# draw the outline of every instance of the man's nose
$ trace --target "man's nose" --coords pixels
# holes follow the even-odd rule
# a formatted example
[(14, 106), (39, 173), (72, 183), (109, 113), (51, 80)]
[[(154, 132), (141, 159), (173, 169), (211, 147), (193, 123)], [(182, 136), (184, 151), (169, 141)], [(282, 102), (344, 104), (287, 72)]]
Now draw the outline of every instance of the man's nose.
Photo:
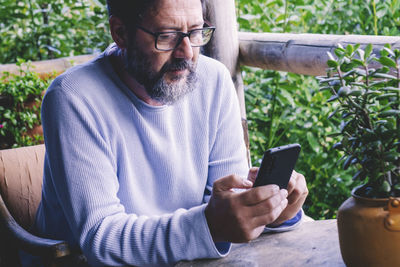
[(190, 41), (188, 37), (186, 37), (188, 36), (184, 37), (179, 45), (174, 51), (174, 57), (177, 58), (189, 59), (189, 60), (193, 58), (193, 49), (190, 43)]

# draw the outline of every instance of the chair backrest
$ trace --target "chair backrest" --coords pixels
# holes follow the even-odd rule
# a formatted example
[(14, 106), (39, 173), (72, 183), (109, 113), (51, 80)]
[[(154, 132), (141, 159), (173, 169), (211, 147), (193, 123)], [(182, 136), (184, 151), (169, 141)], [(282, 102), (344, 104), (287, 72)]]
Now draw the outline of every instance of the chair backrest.
[(14, 149), (0, 150), (0, 194), (9, 211), (14, 218), (21, 226), (27, 230), (29, 230), (33, 223), (38, 206), (41, 199), (41, 193), (43, 178), (43, 169), (45, 149), (45, 145), (38, 145), (34, 146), (24, 147)]

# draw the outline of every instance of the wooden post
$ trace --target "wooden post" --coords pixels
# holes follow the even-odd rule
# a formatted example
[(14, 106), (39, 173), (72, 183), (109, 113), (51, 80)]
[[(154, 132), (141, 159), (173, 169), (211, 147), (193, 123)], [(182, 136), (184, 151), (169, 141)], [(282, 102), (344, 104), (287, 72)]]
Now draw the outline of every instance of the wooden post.
[(233, 81), (235, 85), (240, 105), (242, 118), (246, 118), (245, 104), (244, 99), (244, 90), (242, 77), (240, 72), (239, 57), (239, 51), (238, 28), (236, 17), (235, 4), (235, 0), (210, 0), (206, 2), (206, 17), (211, 24), (217, 28), (212, 39), (205, 49), (205, 54), (222, 62), (229, 70)]
[(246, 114), (244, 91), (243, 81), (240, 70), (239, 57), (239, 50), (238, 27), (236, 17), (235, 0), (207, 0), (205, 8), (205, 16), (210, 23), (217, 28), (212, 39), (205, 49), (205, 54), (222, 62), (229, 70), (236, 89), (236, 91), (239, 102), (241, 113), (244, 138), (247, 151), (247, 158), (249, 166), (251, 166), (248, 129), (247, 125)]

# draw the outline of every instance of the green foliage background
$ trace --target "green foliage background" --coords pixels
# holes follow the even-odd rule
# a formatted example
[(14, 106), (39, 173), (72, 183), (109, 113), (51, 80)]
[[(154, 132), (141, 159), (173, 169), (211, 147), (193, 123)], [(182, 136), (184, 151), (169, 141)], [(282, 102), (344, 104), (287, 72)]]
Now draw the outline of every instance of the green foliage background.
[(23, 0), (19, 1), (11, 0), (0, 0), (0, 64), (17, 62), (17, 58), (34, 61), (62, 57), (93, 53), (102, 51), (109, 43), (111, 39), (108, 33), (108, 24), (106, 8), (105, 6), (106, 0)]
[[(330, 109), (326, 101), (330, 95), (318, 90), (318, 83), (314, 77), (242, 67), (246, 90), (246, 103), (249, 126), (253, 166), (257, 166), (264, 150), (270, 147), (292, 143), (301, 143), (303, 152), (295, 168), (307, 178), (310, 193), (305, 206), (306, 213), (317, 219), (334, 218), (338, 207), (349, 195), (354, 184), (351, 179), (352, 170), (343, 171), (337, 162), (341, 155), (330, 147), (337, 141), (327, 135), (336, 131), (334, 124), (327, 119)], [(105, 0), (24, 0), (20, 1), (0, 0), (0, 64), (15, 63), (19, 57), (25, 60), (39, 60), (98, 52), (104, 49), (111, 40), (109, 35)], [(357, 34), (384, 35), (399, 35), (400, 23), (400, 2), (396, 0), (377, 1), (371, 0), (236, 0), (238, 22), (241, 31), (289, 33)], [(12, 79), (12, 84), (16, 86), (21, 82)], [(24, 86), (14, 90), (26, 90)], [(14, 145), (27, 145), (23, 142)], [(0, 124), (5, 121), (4, 114)], [(34, 78), (35, 84), (40, 83)]]
[[(243, 72), (247, 90), (245, 95), (250, 137), (250, 142), (253, 164), (257, 166), (264, 150), (269, 147), (291, 143), (299, 143), (303, 146), (301, 156), (296, 166), (297, 171), (303, 173), (307, 180), (310, 193), (305, 206), (306, 213), (317, 219), (334, 218), (337, 210), (341, 203), (350, 195), (350, 191), (355, 185), (351, 178), (354, 173), (354, 169), (342, 170), (339, 159), (342, 155), (331, 147), (338, 141), (327, 136), (338, 131), (331, 120), (327, 119), (331, 110), (330, 104), (325, 101), (330, 97), (329, 92), (320, 92), (318, 85), (314, 77), (272, 71), (251, 69), (244, 67)], [(238, 20), (241, 31), (288, 33), (358, 34), (377, 35), (399, 35), (400, 19), (399, 1), (354, 0), (285, 0), (241, 0), (236, 2)]]

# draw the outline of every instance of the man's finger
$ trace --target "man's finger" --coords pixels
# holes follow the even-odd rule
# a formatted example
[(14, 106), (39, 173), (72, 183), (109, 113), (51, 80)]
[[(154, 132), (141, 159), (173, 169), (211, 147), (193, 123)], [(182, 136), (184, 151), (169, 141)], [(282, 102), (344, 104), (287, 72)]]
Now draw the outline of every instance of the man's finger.
[(296, 186), (297, 181), (297, 177), (298, 173), (297, 172), (293, 170), (291, 175), (290, 180), (289, 180), (287, 189), (289, 194), (290, 195), (295, 188)]
[(258, 172), (259, 168), (257, 167), (254, 167), (250, 168), (248, 175), (248, 178), (247, 179), (254, 183), (256, 179)]
[(237, 175), (231, 175), (224, 177), (220, 178), (214, 182), (213, 187), (213, 191), (217, 192), (228, 191), (234, 188), (250, 188), (254, 185), (253, 184), (252, 182), (241, 177)]
[(262, 186), (254, 188), (251, 189), (244, 192), (240, 193), (241, 202), (245, 205), (255, 205), (266, 200), (271, 197), (279, 193), (279, 186), (272, 184), (270, 185)]
[(289, 195), (288, 200), (290, 205), (297, 202), (298, 200), (303, 198), (308, 195), (308, 191), (304, 176), (301, 174), (297, 173), (296, 184), (295, 188), (292, 191)]
[(260, 216), (255, 217), (253, 223), (256, 225), (265, 225), (270, 224), (276, 220), (281, 214), (283, 210), (287, 207), (288, 202), (287, 199), (284, 199), (283, 201), (272, 210), (270, 212)]
[(277, 207), (282, 206), (282, 202), (287, 203), (287, 198), (286, 200), (287, 195), (287, 191), (283, 189), (279, 191), (279, 193), (274, 195), (266, 200), (255, 205), (251, 205), (251, 216), (253, 217), (262, 216), (276, 209)]

